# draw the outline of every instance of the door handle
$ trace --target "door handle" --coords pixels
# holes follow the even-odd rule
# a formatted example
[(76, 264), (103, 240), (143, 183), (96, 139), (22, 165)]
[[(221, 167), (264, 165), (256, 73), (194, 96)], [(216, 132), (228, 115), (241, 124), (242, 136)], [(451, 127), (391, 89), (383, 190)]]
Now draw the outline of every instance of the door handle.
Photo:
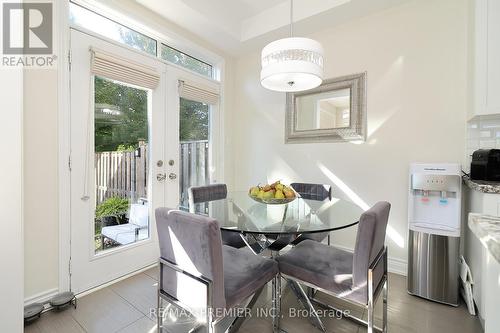
[(166, 178), (166, 174), (162, 173), (158, 173), (156, 176), (157, 180), (160, 181), (164, 181)]
[(169, 175), (169, 179), (171, 180), (175, 180), (177, 177), (178, 176), (174, 173), (170, 173)]

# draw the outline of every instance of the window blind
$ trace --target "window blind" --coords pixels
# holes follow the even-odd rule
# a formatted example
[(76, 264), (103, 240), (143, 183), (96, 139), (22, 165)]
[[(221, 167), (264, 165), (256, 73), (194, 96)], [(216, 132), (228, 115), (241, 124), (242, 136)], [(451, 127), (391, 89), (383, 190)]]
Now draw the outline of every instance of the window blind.
[(130, 84), (150, 89), (155, 89), (160, 81), (160, 74), (156, 72), (153, 68), (140, 64), (96, 48), (91, 48), (90, 50), (92, 59), (91, 68), (92, 73), (95, 75)]
[(179, 96), (183, 98), (212, 105), (217, 105), (219, 102), (219, 95), (217, 89), (209, 87), (191, 84), (187, 82), (180, 80), (179, 83)]

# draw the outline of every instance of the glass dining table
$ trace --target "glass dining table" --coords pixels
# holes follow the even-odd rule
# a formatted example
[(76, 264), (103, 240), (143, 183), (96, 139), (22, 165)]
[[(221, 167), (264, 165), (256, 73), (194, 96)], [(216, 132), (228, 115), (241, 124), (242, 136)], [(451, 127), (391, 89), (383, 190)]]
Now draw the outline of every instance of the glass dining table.
[[(280, 251), (290, 244), (294, 244), (301, 237), (314, 234), (331, 232), (351, 227), (358, 224), (359, 218), (363, 211), (359, 206), (347, 200), (338, 198), (320, 198), (312, 196), (299, 196), (294, 200), (285, 204), (267, 204), (256, 201), (245, 191), (229, 192), (225, 199), (217, 200), (196, 207), (196, 211), (207, 214), (218, 221), (222, 230), (238, 233), (247, 246), (256, 254), (260, 254), (267, 250), (271, 257), (278, 256)], [(288, 281), (287, 285), (310, 314), (309, 318), (312, 324), (319, 328), (324, 329), (323, 325), (307, 294), (294, 281)], [(272, 305), (278, 315), (273, 317), (273, 332), (283, 332), (280, 327), (281, 295), (281, 282), (279, 276), (272, 280)], [(231, 326), (230, 332), (237, 331), (242, 321), (238, 318)], [(250, 309), (255, 303), (261, 292), (258, 292), (247, 305)]]
[(256, 201), (245, 191), (228, 192), (227, 198), (210, 202), (205, 213), (214, 218), (219, 222), (221, 229), (226, 231), (240, 233), (247, 244), (255, 253), (267, 249), (277, 252), (301, 236), (319, 233), (325, 233), (343, 229), (356, 225), (363, 210), (355, 204), (344, 199), (334, 198), (297, 197), (294, 201), (284, 204), (267, 204)]

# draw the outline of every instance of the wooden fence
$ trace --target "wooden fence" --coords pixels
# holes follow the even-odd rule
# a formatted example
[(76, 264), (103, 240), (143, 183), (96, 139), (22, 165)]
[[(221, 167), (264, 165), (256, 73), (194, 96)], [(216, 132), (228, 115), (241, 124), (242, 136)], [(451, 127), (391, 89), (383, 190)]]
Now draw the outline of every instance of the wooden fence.
[(180, 167), (179, 171), (180, 173), (179, 177), (180, 191), (180, 208), (188, 209), (188, 188), (192, 186), (197, 186), (209, 184), (209, 144), (208, 140), (202, 140), (198, 141), (184, 141), (180, 143)]
[(95, 153), (95, 171), (96, 193), (96, 204), (100, 203), (109, 197), (116, 196), (128, 198), (135, 202), (140, 198), (147, 198), (148, 193), (147, 189), (148, 177), (148, 170), (149, 166), (147, 145), (140, 145), (137, 151), (125, 151), (121, 152), (117, 151)]
[[(115, 196), (125, 197), (137, 202), (138, 198), (147, 198), (148, 194), (147, 188), (149, 163), (148, 158), (148, 146), (145, 144), (140, 146), (136, 152), (101, 152), (95, 154), (96, 205), (110, 197)], [(191, 186), (209, 184), (209, 144), (207, 140), (201, 141), (188, 141), (180, 143), (179, 179), (180, 193), (180, 207), (188, 209), (188, 193), (187, 189)]]

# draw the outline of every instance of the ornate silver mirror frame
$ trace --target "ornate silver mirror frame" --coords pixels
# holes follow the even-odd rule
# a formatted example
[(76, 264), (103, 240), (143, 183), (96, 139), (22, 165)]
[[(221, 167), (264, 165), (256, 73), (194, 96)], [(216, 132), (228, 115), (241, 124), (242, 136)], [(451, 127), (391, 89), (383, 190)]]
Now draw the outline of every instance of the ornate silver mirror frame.
[[(298, 93), (287, 93), (287, 97), (285, 139), (285, 143), (337, 142), (360, 141), (365, 141), (366, 137), (366, 72), (362, 73), (356, 74), (331, 79), (324, 81), (322, 85), (314, 89)], [(298, 99), (310, 97), (317, 95), (329, 93), (334, 93), (337, 91), (349, 91), (349, 106), (348, 125), (334, 128), (314, 128), (308, 129), (300, 128), (298, 122)], [(317, 108), (313, 104), (312, 108)]]

